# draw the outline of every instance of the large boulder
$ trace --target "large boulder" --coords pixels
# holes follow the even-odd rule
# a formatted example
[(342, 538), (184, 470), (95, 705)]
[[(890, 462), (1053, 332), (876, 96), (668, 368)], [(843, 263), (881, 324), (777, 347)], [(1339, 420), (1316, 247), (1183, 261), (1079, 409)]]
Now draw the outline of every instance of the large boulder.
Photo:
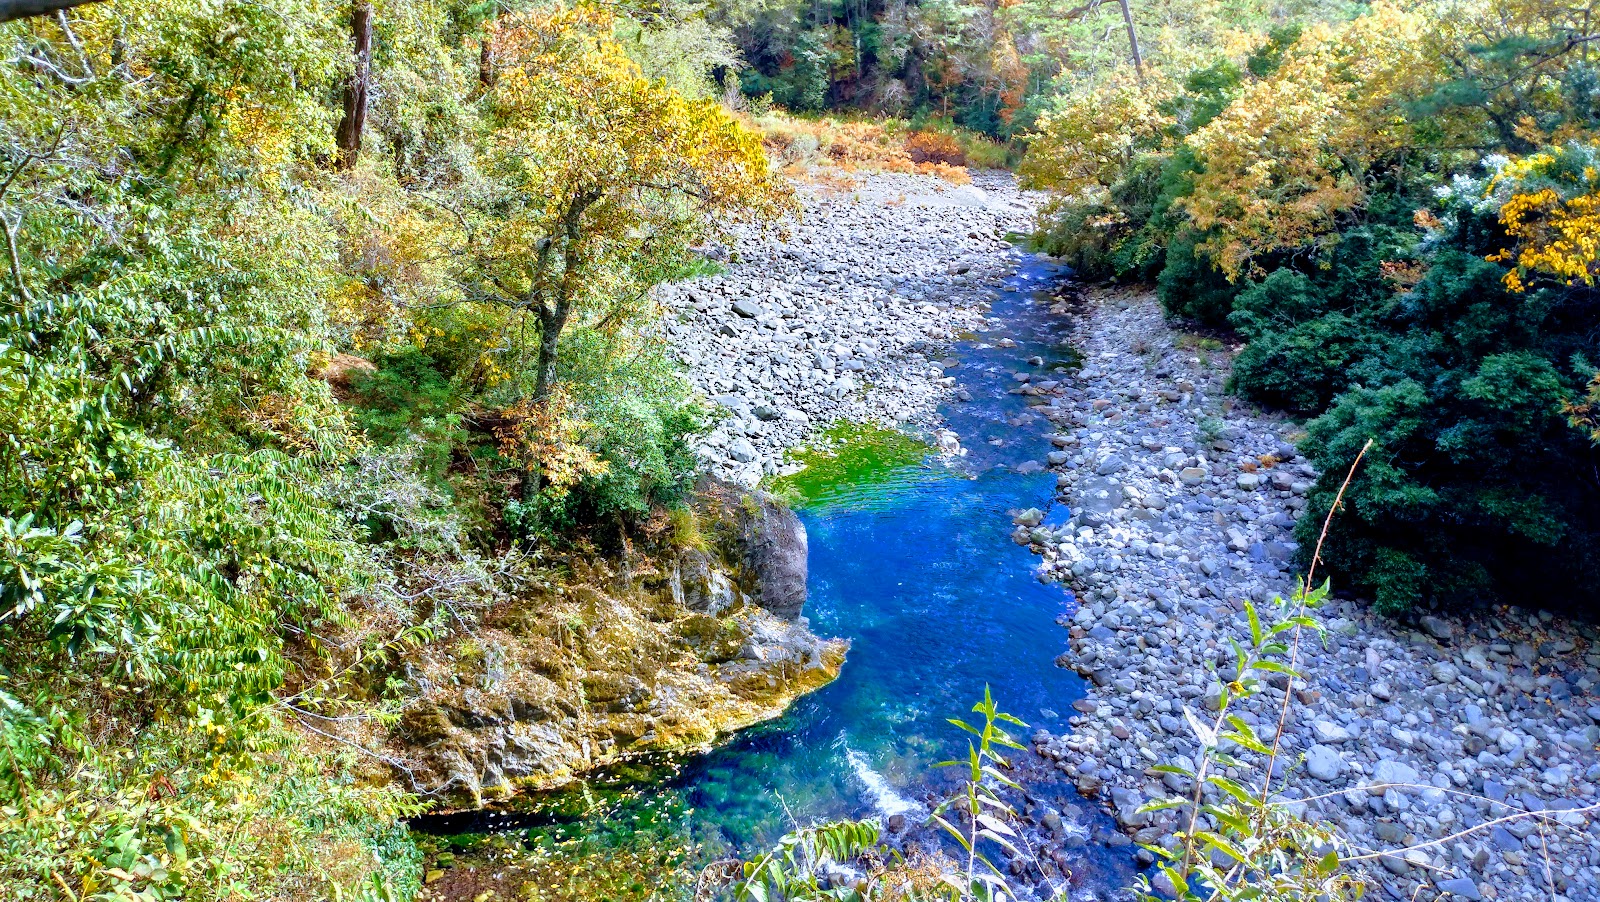
[(793, 622), (800, 617), (807, 595), (808, 559), (808, 539), (804, 526), (794, 512), (770, 496), (762, 494), (755, 498), (755, 505), (746, 507), (743, 522), (743, 564), (753, 580), (750, 594), (757, 604), (782, 619)]
[(806, 597), (808, 542), (804, 525), (795, 513), (770, 495), (723, 484), (711, 484), (703, 490), (702, 516), (708, 524), (713, 543), (734, 576), (737, 587), (748, 599), (781, 619), (792, 622), (800, 618)]
[(849, 643), (814, 636), (800, 614), (806, 597), (807, 537), (799, 518), (774, 498), (713, 482), (697, 498), (695, 528), (623, 562), (576, 549), (564, 559), (566, 577), (555, 584), (531, 582), (470, 632), (462, 631), (410, 652), (405, 671), (414, 694), (390, 740), (410, 786), (437, 794), (449, 804), (474, 806), (521, 789), (548, 789), (637, 753), (703, 749), (734, 731), (778, 716), (797, 698), (830, 682), (839, 672)]

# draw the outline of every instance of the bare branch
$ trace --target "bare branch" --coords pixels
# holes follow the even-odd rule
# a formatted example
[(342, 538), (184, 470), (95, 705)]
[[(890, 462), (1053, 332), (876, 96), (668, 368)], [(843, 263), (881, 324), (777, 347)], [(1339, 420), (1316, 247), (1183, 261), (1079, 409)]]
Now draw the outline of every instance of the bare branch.
[(83, 73), (87, 77), (94, 77), (96, 73), (90, 60), (81, 43), (71, 28), (64, 10), (56, 10), (56, 20), (68, 42), (78, 56)]
[(14, 288), (22, 303), (31, 303), (33, 299), (23, 280), (16, 240), (16, 230), (20, 226), (21, 218), (20, 213), (15, 223), (9, 218), (0, 213), (0, 227), (3, 227)]

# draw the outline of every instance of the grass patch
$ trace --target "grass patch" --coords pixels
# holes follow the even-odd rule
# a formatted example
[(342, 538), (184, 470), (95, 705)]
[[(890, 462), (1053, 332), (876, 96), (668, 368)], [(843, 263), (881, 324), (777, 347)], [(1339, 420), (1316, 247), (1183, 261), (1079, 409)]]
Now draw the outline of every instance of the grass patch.
[(844, 492), (887, 483), (906, 468), (919, 465), (931, 451), (928, 444), (901, 431), (874, 424), (860, 424), (841, 421), (831, 426), (811, 445), (791, 452), (790, 461), (804, 464), (805, 468), (793, 474), (772, 479), (768, 490), (794, 506), (807, 506), (823, 502)]

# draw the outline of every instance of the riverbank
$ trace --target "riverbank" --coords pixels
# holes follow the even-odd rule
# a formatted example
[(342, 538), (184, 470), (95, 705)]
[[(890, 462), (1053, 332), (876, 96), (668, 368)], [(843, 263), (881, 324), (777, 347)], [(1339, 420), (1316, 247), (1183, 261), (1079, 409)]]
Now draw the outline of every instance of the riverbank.
[(698, 449), (708, 473), (748, 486), (780, 471), (786, 452), (837, 420), (929, 431), (936, 425), (938, 404), (956, 394), (955, 377), (945, 375), (945, 350), (959, 336), (982, 328), (991, 289), (1026, 256), (1004, 240), (1007, 234), (1032, 228), (1035, 199), (1019, 191), (1010, 175), (974, 173), (972, 185), (959, 186), (928, 176), (881, 173), (856, 175), (845, 188), (832, 180), (799, 187), (803, 213), (786, 233), (744, 234), (735, 242), (724, 274), (662, 287), (658, 298), (668, 312), (664, 328), (697, 389), (717, 405), (719, 420)]
[[(1060, 620), (1070, 631), (1058, 665), (1081, 672), (1092, 685), (1069, 725), (1035, 717), (1037, 760), (1107, 807), (1127, 834), (1142, 842), (1162, 841), (1174, 823), (1136, 811), (1143, 800), (1172, 791), (1151, 765), (1183, 761), (1196, 747), (1182, 708), (1206, 709), (1211, 668), (1246, 627), (1241, 601), (1291, 593), (1295, 577), (1293, 529), (1316, 471), (1294, 452), (1295, 424), (1239, 405), (1223, 391), (1232, 350), (1217, 340), (1170, 330), (1153, 297), (1141, 292), (1069, 291), (1054, 312), (1075, 327), (1082, 369), (1039, 358), (999, 362), (1030, 414), (944, 438), (977, 447), (1048, 435), (1050, 452), (1012, 466), (1018, 474), (1053, 472), (1070, 521), (1022, 510), (1014, 539), (1041, 554), (1040, 577), (1072, 586), (1082, 606)], [(1600, 733), (1600, 635), (1533, 609), (1503, 609), (1473, 622), (1430, 616), (1405, 625), (1374, 617), (1361, 604), (1340, 600), (1323, 609), (1329, 644), (1305, 643), (1283, 746), (1289, 797), (1328, 796), (1310, 804), (1311, 816), (1336, 822), (1355, 852), (1394, 852), (1368, 862), (1374, 889), (1393, 898), (1586, 900), (1600, 888), (1600, 843), (1594, 818), (1573, 810), (1596, 803)], [(996, 236), (1028, 225), (1030, 200), (999, 178), (979, 178), (980, 195), (914, 176), (868, 176), (852, 192), (806, 191), (806, 218), (789, 236), (742, 242), (726, 274), (677, 286), (662, 298), (676, 314), (667, 328), (696, 385), (720, 406), (721, 420), (700, 451), (709, 471), (749, 484), (781, 470), (786, 452), (837, 419), (940, 430), (939, 403), (964, 399), (948, 349), (955, 337), (1007, 324), (984, 314), (990, 287), (1024, 257)], [(1085, 838), (1064, 806), (1030, 806), (1046, 860), (1074, 860)], [(1283, 689), (1269, 687), (1241, 716), (1270, 739)], [(1488, 821), (1530, 811), (1543, 813), (1457, 836)], [(1368, 791), (1377, 782), (1421, 783), (1427, 789)]]
[[(1231, 662), (1227, 639), (1248, 636), (1242, 599), (1264, 601), (1293, 591), (1293, 527), (1315, 472), (1294, 453), (1292, 423), (1243, 408), (1224, 395), (1230, 350), (1214, 341), (1171, 331), (1148, 292), (1090, 291), (1077, 315), (1084, 367), (1052, 403), (1059, 451), (1049, 459), (1074, 516), (1059, 530), (1020, 525), (1018, 538), (1041, 552), (1043, 575), (1074, 587), (1082, 606), (1068, 622), (1070, 650), (1060, 659), (1094, 684), (1066, 735), (1036, 735), (1035, 746), (1088, 794), (1102, 798), (1126, 831), (1146, 843), (1169, 835), (1173, 820), (1136, 812), (1145, 799), (1171, 794), (1179, 779), (1149, 771), (1153, 764), (1186, 762), (1197, 744), (1182, 711), (1207, 707), (1211, 668)], [(1375, 617), (1362, 604), (1336, 600), (1319, 614), (1329, 629), (1326, 646), (1303, 642), (1291, 714), (1282, 738), (1289, 798), (1324, 797), (1307, 805), (1311, 817), (1336, 822), (1355, 852), (1393, 852), (1368, 863), (1373, 882), (1393, 898), (1576, 900), (1600, 897), (1600, 831), (1593, 816), (1573, 811), (1598, 802), (1600, 643), (1594, 627), (1568, 623), (1535, 608), (1502, 608), (1472, 621), (1430, 615), (1406, 624)], [(1241, 716), (1270, 741), (1283, 697), (1282, 683), (1241, 707)], [(1429, 790), (1368, 790), (1375, 783), (1415, 783)], [(1521, 812), (1540, 812), (1474, 831), (1474, 827)]]

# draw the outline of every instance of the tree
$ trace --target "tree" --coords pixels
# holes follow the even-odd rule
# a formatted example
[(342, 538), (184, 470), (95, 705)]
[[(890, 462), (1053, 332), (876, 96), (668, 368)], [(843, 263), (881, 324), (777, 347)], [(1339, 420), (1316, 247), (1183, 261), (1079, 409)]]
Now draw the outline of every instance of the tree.
[(1199, 247), (1230, 280), (1259, 272), (1258, 258), (1277, 252), (1327, 246), (1336, 239), (1339, 217), (1358, 207), (1367, 196), (1369, 170), (1386, 156), (1414, 143), (1412, 124), (1400, 115), (1401, 99), (1434, 82), (1437, 67), (1425, 51), (1436, 33), (1452, 27), (1393, 5), (1379, 4), (1368, 14), (1340, 27), (1315, 26), (1290, 47), (1278, 71), (1245, 87), (1222, 114), (1186, 139), (1201, 166), (1192, 195), (1180, 202), (1195, 227), (1207, 234)]
[(351, 8), (351, 27), (354, 46), (354, 68), (344, 88), (343, 114), (337, 129), (336, 141), (338, 148), (336, 159), (337, 168), (347, 170), (353, 167), (360, 153), (367, 112), (371, 70), (372, 6), (368, 0), (357, 0)]
[(532, 401), (545, 403), (556, 384), (559, 341), (575, 314), (605, 328), (643, 311), (642, 297), (659, 262), (685, 252), (727, 216), (773, 220), (789, 207), (789, 192), (770, 171), (758, 137), (712, 101), (693, 101), (645, 78), (612, 36), (611, 14), (594, 8), (556, 6), (508, 17), (491, 26), (493, 53), (503, 66), (485, 100), (491, 127), (480, 148), (481, 179), (463, 192), (461, 275), (469, 298), (503, 307), (514, 313), (513, 364), (525, 363), (524, 320), (531, 318), (538, 332)]

